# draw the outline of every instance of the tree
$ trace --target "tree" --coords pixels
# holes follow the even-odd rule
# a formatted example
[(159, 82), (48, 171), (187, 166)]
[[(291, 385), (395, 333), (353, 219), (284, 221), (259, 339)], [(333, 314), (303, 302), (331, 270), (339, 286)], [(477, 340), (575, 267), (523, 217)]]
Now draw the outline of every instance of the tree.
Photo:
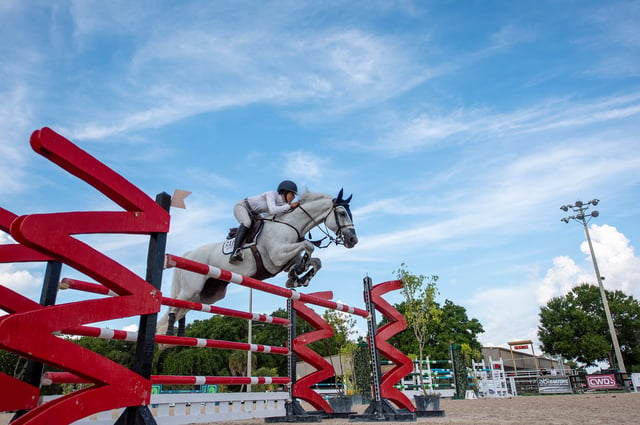
[(16, 367), (19, 360), (19, 356), (13, 353), (4, 350), (0, 350), (0, 373), (4, 373), (13, 377), (16, 372)]
[[(444, 304), (435, 303), (437, 309), (441, 310), (440, 319), (437, 323), (432, 323), (429, 327), (428, 341), (424, 350), (424, 354), (432, 359), (442, 360), (450, 358), (449, 347), (451, 341), (462, 345), (467, 366), (471, 366), (471, 359), (478, 360), (482, 358), (482, 345), (478, 340), (478, 335), (484, 332), (482, 325), (476, 318), (469, 318), (464, 307), (456, 304), (449, 300), (445, 300)], [(417, 356), (418, 350), (418, 344), (410, 328), (390, 338), (390, 342), (402, 352)], [(393, 305), (402, 315), (406, 317), (406, 302)], [(380, 327), (386, 323), (386, 318), (378, 326)]]
[(431, 333), (430, 329), (440, 321), (441, 313), (434, 298), (437, 294), (437, 284), (438, 276), (434, 275), (427, 277), (423, 275), (416, 275), (409, 273), (406, 269), (404, 262), (395, 273), (397, 277), (402, 283), (402, 293), (405, 300), (405, 314), (408, 328), (412, 330), (414, 336), (417, 344), (418, 352), (418, 362), (420, 386), (426, 396), (426, 390), (423, 379), (423, 364), (425, 357), (425, 348), (430, 338)]
[[(554, 355), (559, 355), (589, 365), (594, 365), (599, 361), (607, 360), (610, 365), (614, 365), (614, 353), (599, 288), (586, 282), (575, 287), (566, 295), (552, 299), (540, 309), (538, 333), (544, 352)], [(631, 369), (640, 365), (640, 303), (631, 296), (628, 296), (621, 291), (605, 291), (625, 364)]]
[(351, 336), (355, 333), (354, 329), (357, 322), (350, 314), (344, 312), (327, 309), (323, 314), (324, 320), (330, 325), (334, 332), (332, 337), (323, 339), (310, 344), (311, 348), (323, 357), (339, 354), (341, 350), (349, 344)]
[[(276, 391), (279, 385), (276, 384), (252, 384), (252, 392), (263, 392), (270, 391), (268, 392)], [(264, 377), (278, 376), (278, 372), (276, 368), (261, 367), (255, 371), (255, 376)]]
[(87, 337), (82, 337), (77, 340), (77, 344), (81, 346), (97, 353), (119, 364), (128, 368), (132, 367), (134, 363), (135, 351), (135, 343), (121, 340), (111, 340)]
[[(229, 357), (229, 370), (232, 376), (247, 376), (248, 362), (248, 353), (244, 351), (232, 351)], [(255, 353), (251, 353), (252, 369), (251, 373), (249, 373), (249, 376), (253, 376), (253, 372), (256, 368), (257, 360)], [(240, 386), (240, 392), (242, 392), (245, 386), (244, 384)]]
[(429, 354), (435, 358), (439, 359), (448, 358), (449, 354), (449, 345), (453, 342), (462, 345), (467, 366), (471, 366), (471, 359), (476, 360), (482, 359), (482, 344), (478, 341), (477, 336), (484, 332), (482, 325), (476, 318), (468, 318), (465, 308), (456, 304), (446, 299), (442, 307), (438, 306), (441, 310), (440, 320), (435, 324), (434, 337), (434, 345), (430, 346)]

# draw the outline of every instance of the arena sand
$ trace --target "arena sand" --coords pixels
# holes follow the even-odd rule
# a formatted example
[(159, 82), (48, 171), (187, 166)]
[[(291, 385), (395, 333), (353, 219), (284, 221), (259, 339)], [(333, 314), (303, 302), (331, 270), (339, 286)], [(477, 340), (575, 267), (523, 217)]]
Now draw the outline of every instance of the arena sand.
[[(591, 393), (593, 394), (538, 396), (526, 396), (498, 399), (458, 400), (442, 399), (439, 407), (445, 411), (445, 417), (433, 418), (419, 418), (416, 423), (432, 425), (454, 424), (461, 425), (481, 424), (556, 425), (632, 425), (640, 424), (640, 393)], [(251, 421), (213, 422), (209, 425), (264, 425), (264, 420), (249, 420)], [(330, 425), (350, 424), (347, 419), (325, 419), (319, 424)], [(0, 425), (8, 425), (12, 415), (0, 413)], [(390, 425), (409, 424), (413, 422), (383, 422)], [(367, 406), (356, 406), (355, 410), (360, 412)], [(52, 417), (52, 424), (56, 423)]]

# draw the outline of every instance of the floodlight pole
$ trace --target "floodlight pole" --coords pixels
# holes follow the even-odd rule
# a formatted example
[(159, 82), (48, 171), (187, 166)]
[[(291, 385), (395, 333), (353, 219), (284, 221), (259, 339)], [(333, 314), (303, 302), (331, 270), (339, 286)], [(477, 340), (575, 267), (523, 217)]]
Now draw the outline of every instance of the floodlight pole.
[(580, 221), (583, 225), (598, 283), (605, 313), (618, 365), (619, 371), (625, 375), (626, 371), (613, 321), (610, 311), (603, 283), (603, 279), (600, 273), (596, 258), (587, 224), (587, 218), (596, 217), (599, 215), (598, 211), (594, 211), (589, 214), (584, 213), (589, 209), (589, 205), (595, 206), (599, 203), (599, 199), (594, 199), (586, 203), (578, 201), (573, 205), (564, 205), (560, 208), (565, 212), (571, 209), (579, 214), (575, 216), (565, 217), (561, 221), (568, 223), (570, 219)]

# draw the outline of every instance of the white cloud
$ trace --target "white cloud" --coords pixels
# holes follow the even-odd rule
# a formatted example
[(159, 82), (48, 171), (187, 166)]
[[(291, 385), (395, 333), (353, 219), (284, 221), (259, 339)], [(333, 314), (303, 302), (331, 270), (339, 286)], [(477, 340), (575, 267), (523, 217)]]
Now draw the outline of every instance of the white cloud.
[(316, 182), (321, 180), (323, 176), (328, 170), (328, 166), (329, 160), (324, 158), (320, 158), (309, 152), (299, 151), (286, 154), (285, 175), (290, 176), (293, 178), (303, 178), (307, 180)]
[(3, 135), (0, 139), (0, 174), (2, 178), (2, 184), (0, 184), (0, 195), (18, 192), (24, 188), (26, 180), (24, 168), (29, 151), (28, 144), (28, 132), (24, 130), (28, 125), (28, 120), (30, 113), (27, 100), (28, 94), (26, 88), (16, 82), (16, 86), (4, 91), (0, 83), (0, 96), (2, 100), (0, 104), (0, 131)]
[(18, 269), (14, 266), (9, 264), (0, 264), (0, 284), (22, 294), (28, 293), (32, 293), (42, 286), (42, 274), (34, 274), (27, 270), (23, 269)]
[(524, 339), (538, 340), (536, 335), (538, 319), (538, 308), (532, 301), (531, 293), (532, 289), (531, 283), (516, 287), (494, 288), (475, 292), (472, 297), (463, 303), (468, 307), (468, 313), (470, 317), (476, 317), (482, 324), (485, 332), (478, 337), (485, 346), (506, 346), (508, 341)]
[(586, 277), (583, 272), (569, 256), (560, 256), (553, 259), (553, 267), (548, 269), (545, 277), (536, 292), (536, 297), (539, 305), (543, 305), (553, 298), (564, 295), (568, 292), (581, 281), (581, 277)]
[[(579, 265), (569, 256), (560, 256), (553, 259), (553, 266), (547, 270), (543, 278), (532, 276), (525, 278), (522, 285), (503, 288), (492, 288), (479, 290), (463, 303), (468, 307), (470, 317), (478, 317), (486, 332), (479, 337), (483, 344), (488, 345), (504, 346), (508, 340), (519, 339), (531, 339), (538, 346), (537, 332), (539, 309), (552, 298), (565, 295), (574, 287), (584, 282), (595, 283), (595, 274), (586, 241), (579, 247), (586, 256)], [(627, 238), (614, 227), (607, 225), (598, 226), (594, 224), (590, 229), (596, 255), (602, 275), (606, 277), (604, 284), (607, 290), (619, 290), (640, 299), (640, 287), (637, 283), (640, 278), (640, 257), (636, 256)]]
[(132, 332), (138, 332), (138, 325), (136, 324), (129, 324), (131, 325), (127, 325), (123, 326), (122, 330)]
[[(607, 290), (620, 290), (640, 300), (640, 257), (636, 256), (634, 249), (629, 240), (613, 226), (591, 224), (590, 232), (595, 254), (601, 275), (605, 278), (604, 285)], [(591, 260), (588, 245), (586, 241), (581, 244), (580, 250), (586, 255), (584, 268), (588, 268), (591, 264)], [(595, 281), (595, 271), (593, 273), (591, 281)]]
[[(600, 273), (604, 278), (604, 285), (606, 290), (620, 290), (629, 295), (640, 298), (640, 270), (640, 258), (635, 255), (634, 248), (630, 244), (629, 240), (613, 226), (592, 224), (589, 229)], [(556, 257), (553, 261), (553, 267), (548, 270), (542, 284), (537, 291), (537, 298), (540, 305), (548, 302), (551, 298), (564, 295), (574, 287), (582, 283), (596, 284), (596, 276), (586, 239), (580, 246), (580, 250), (586, 255), (582, 263), (576, 264), (570, 257)]]
[(10, 235), (2, 231), (0, 231), (0, 244), (9, 244), (16, 243)]
[(640, 115), (640, 90), (596, 99), (583, 103), (576, 99), (566, 98), (550, 99), (510, 112), (504, 113), (481, 107), (454, 110), (447, 112), (426, 112), (393, 121), (389, 119), (384, 120), (386, 128), (382, 129), (382, 136), (374, 143), (362, 147), (369, 150), (378, 150), (397, 155), (426, 149), (435, 145), (468, 143), (500, 137), (512, 137), (529, 134), (537, 134), (551, 130), (559, 131), (569, 128), (578, 128), (614, 120), (620, 120)]

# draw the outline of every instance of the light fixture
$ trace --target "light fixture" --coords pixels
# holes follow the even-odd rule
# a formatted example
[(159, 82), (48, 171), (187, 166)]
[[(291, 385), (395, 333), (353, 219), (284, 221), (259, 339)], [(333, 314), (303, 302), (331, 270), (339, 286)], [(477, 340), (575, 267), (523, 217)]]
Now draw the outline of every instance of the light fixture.
[(594, 199), (586, 203), (577, 200), (574, 205), (564, 205), (559, 208), (566, 212), (570, 208), (577, 213), (575, 216), (569, 216), (561, 219), (562, 222), (567, 223), (572, 220), (580, 221), (583, 225), (596, 275), (597, 280), (599, 287), (605, 314), (607, 321), (618, 366), (620, 372), (626, 375), (626, 370), (623, 359), (614, 325), (608, 303), (605, 290), (603, 284), (604, 277), (601, 276), (596, 259), (588, 228), (587, 224), (588, 222), (587, 218), (595, 218), (599, 216), (599, 212), (595, 210), (588, 214), (585, 214), (591, 205), (595, 206), (599, 203), (599, 199)]

